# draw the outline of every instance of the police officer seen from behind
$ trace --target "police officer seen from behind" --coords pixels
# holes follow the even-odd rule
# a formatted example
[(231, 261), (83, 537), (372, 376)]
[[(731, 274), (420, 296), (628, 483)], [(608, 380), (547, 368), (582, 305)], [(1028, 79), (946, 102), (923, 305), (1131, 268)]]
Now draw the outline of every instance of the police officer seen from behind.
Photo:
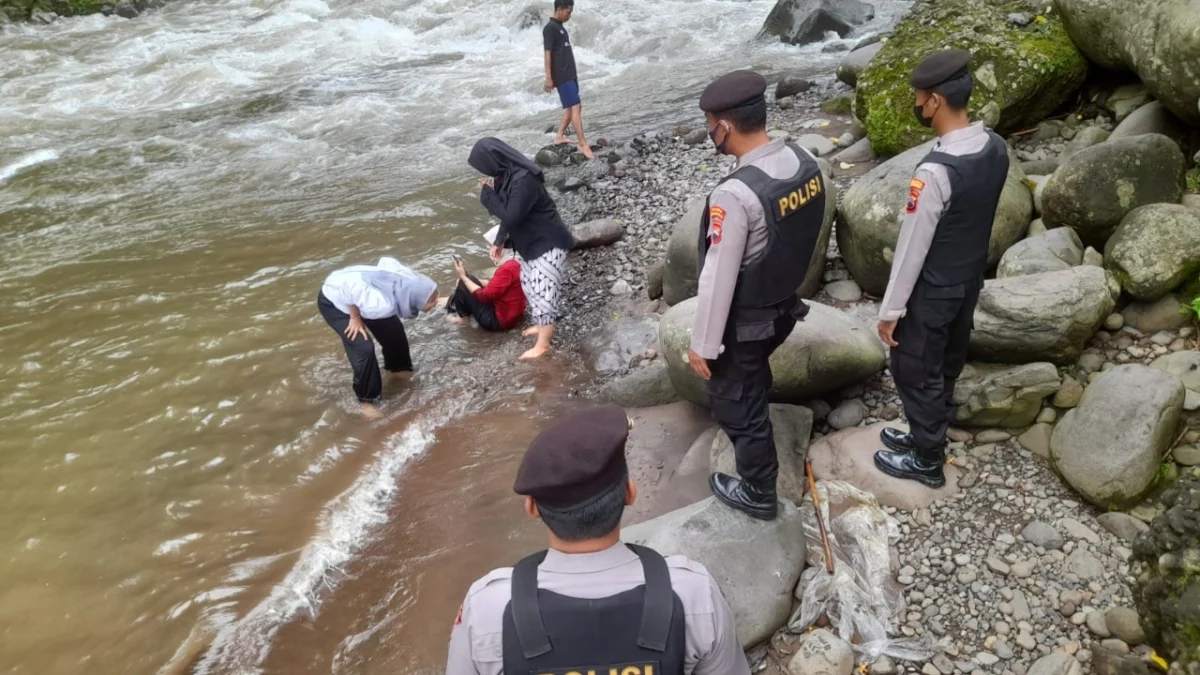
[(973, 86), (968, 67), (970, 52), (954, 50), (933, 54), (918, 65), (909, 79), (916, 92), (915, 115), (924, 126), (934, 128), (940, 138), (918, 167), (910, 184), (905, 213), (878, 325), (879, 337), (891, 347), (891, 370), (912, 432), (886, 429), (881, 434), (886, 450), (876, 453), (875, 462), (880, 471), (895, 477), (916, 480), (935, 488), (944, 485), (946, 433), (955, 416), (954, 387), (966, 361), (973, 314), (983, 284), (993, 220), (1010, 164), (1005, 141), (979, 123), (969, 123), (967, 105)]
[(734, 444), (738, 478), (715, 472), (709, 479), (713, 493), (724, 503), (759, 519), (772, 520), (777, 516), (776, 481), (779, 470), (767, 399), (773, 381), (768, 359), (809, 310), (794, 294), (805, 277), (823, 222), (826, 196), (822, 175), (814, 158), (807, 152), (781, 139), (772, 141), (766, 132), (765, 78), (751, 71), (735, 71), (720, 78), (707, 87), (699, 99), (716, 152), (737, 157), (734, 169), (710, 194), (699, 234), (699, 288), (689, 358), (692, 369), (706, 381), (712, 415)]
[(620, 543), (620, 523), (624, 507), (635, 503), (636, 489), (629, 477), (624, 451), (630, 423), (621, 407), (610, 405), (586, 409), (562, 418), (533, 441), (522, 460), (513, 489), (525, 497), (525, 512), (547, 526), (550, 548), (521, 560), (514, 567), (493, 570), (470, 587), (452, 631), (446, 675), (610, 674), (627, 675), (749, 675), (749, 667), (737, 638), (732, 613), (718, 586), (703, 566), (679, 555), (665, 559), (651, 549)]

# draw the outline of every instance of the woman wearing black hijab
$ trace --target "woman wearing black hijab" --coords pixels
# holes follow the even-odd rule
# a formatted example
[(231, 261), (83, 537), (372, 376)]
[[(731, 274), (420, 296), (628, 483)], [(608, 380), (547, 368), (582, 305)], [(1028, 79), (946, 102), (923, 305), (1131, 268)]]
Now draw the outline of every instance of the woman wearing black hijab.
[(479, 139), (471, 151), (468, 161), (471, 167), (488, 177), (479, 180), (482, 186), (480, 200), (489, 213), (500, 219), (499, 229), (488, 253), (495, 264), (499, 264), (503, 248), (511, 246), (515, 251), (521, 266), (521, 283), (534, 327), (526, 330), (525, 335), (537, 335), (537, 343), (519, 358), (525, 360), (536, 359), (548, 351), (558, 316), (558, 306), (568, 252), (574, 245), (574, 240), (558, 213), (555, 203), (546, 190), (542, 169), (514, 148), (495, 138)]

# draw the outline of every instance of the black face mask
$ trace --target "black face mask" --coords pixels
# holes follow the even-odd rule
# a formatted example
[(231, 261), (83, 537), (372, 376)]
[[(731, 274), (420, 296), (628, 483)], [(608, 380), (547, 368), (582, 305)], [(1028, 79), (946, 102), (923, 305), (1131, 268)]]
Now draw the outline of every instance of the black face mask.
[(722, 122), (719, 122), (713, 129), (708, 131), (708, 136), (713, 143), (718, 154), (722, 155), (726, 154), (725, 148), (729, 139), (729, 131), (727, 127), (726, 131), (726, 135), (724, 140), (718, 144), (716, 140), (717, 132), (722, 127)]
[[(924, 128), (931, 128), (933, 123), (933, 118), (925, 116), (923, 110), (925, 105), (914, 105), (914, 113), (917, 120)], [(927, 98), (926, 104), (930, 101)]]

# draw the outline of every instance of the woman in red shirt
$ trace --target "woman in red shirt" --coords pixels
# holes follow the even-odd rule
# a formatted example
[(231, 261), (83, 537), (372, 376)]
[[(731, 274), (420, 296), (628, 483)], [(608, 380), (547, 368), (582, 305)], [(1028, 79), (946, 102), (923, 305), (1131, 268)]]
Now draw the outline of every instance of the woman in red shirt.
[(481, 328), (490, 331), (506, 331), (514, 327), (520, 320), (526, 308), (526, 298), (520, 283), (520, 264), (511, 258), (499, 266), (491, 280), (485, 284), (475, 277), (467, 273), (462, 262), (456, 258), (454, 265), (459, 281), (453, 295), (447, 303), (446, 308), (451, 320), (464, 325), (473, 317)]

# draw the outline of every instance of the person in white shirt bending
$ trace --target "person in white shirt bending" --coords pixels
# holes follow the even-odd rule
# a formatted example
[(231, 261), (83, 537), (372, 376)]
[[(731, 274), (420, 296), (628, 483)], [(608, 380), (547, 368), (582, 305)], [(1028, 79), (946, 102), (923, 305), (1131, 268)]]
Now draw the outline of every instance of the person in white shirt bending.
[(353, 389), (361, 405), (364, 417), (377, 420), (382, 414), (377, 406), (382, 393), (383, 381), (376, 357), (372, 335), (380, 343), (389, 380), (405, 380), (412, 376), (413, 367), (408, 341), (401, 319), (415, 318), (419, 313), (431, 311), (438, 303), (437, 285), (433, 280), (412, 270), (391, 257), (382, 257), (376, 265), (357, 265), (335, 271), (326, 278), (318, 297), (318, 308), (325, 321), (339, 334), (353, 370)]

